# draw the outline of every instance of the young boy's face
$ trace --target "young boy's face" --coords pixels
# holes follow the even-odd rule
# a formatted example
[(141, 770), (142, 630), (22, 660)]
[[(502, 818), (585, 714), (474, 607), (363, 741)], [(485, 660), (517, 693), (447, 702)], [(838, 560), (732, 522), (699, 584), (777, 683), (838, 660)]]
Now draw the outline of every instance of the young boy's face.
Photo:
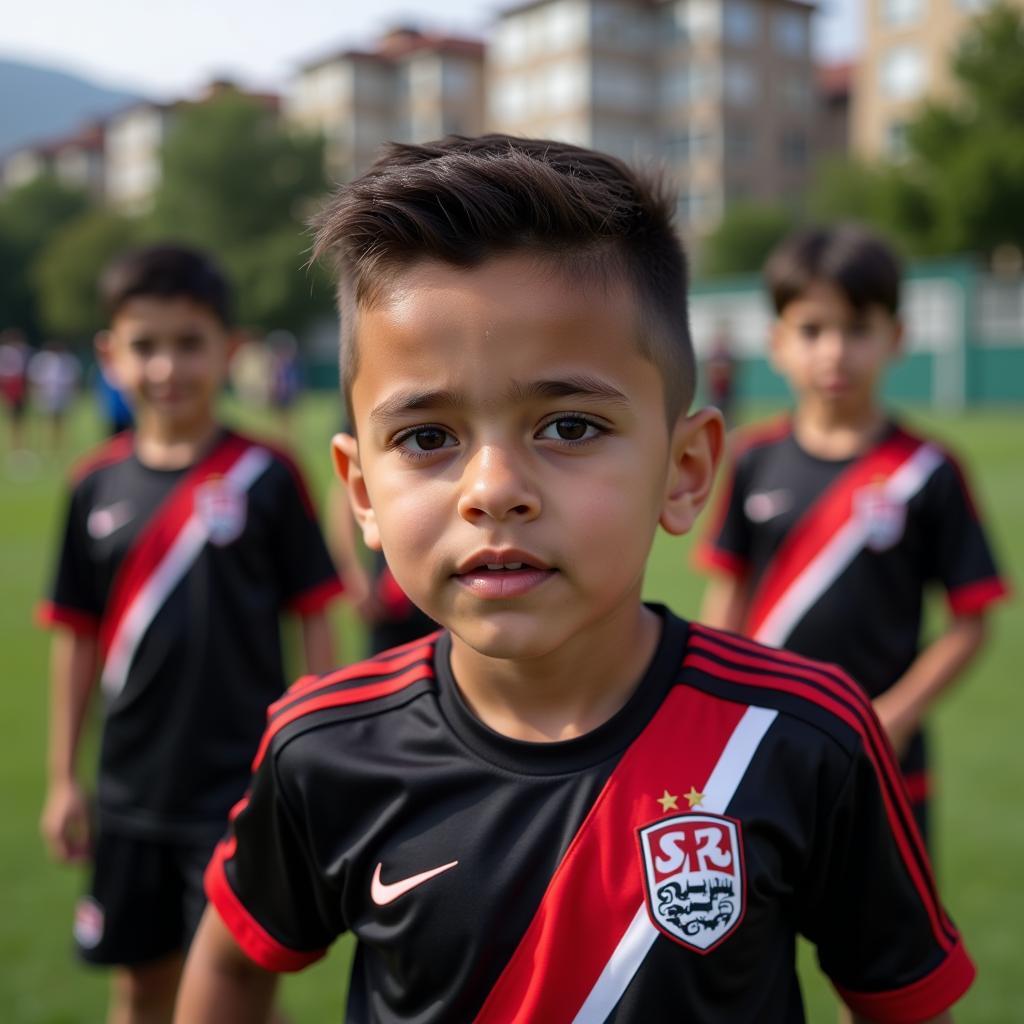
[(382, 304), (358, 313), (358, 368), (351, 391), (358, 438), (337, 437), (334, 451), (369, 546), (382, 546), (397, 580), (417, 604), (477, 651), (498, 658), (539, 658), (627, 609), (636, 615), (645, 563), (658, 521), (673, 533), (688, 530), (708, 494), (721, 435), (718, 413), (708, 410), (667, 424), (662, 372), (637, 349), (638, 312), (626, 287), (586, 287), (525, 256), (507, 256), (468, 270), (428, 262), (408, 271)]
[(213, 419), (216, 398), (224, 382), (231, 346), (231, 335), (212, 310), (185, 297), (164, 298), (141, 296), (127, 300), (118, 308), (110, 329), (97, 339), (97, 351), (105, 367), (130, 398), (140, 424), (153, 421), (165, 429), (185, 434), (208, 424)]
[(872, 305), (863, 310), (855, 310), (840, 290), (826, 283), (816, 283), (787, 305), (780, 314), (772, 339), (772, 358), (775, 368), (788, 379), (800, 401), (813, 401), (834, 411), (856, 414), (872, 407), (876, 400), (881, 376), (890, 362), (899, 352), (902, 330), (900, 322), (881, 305)]

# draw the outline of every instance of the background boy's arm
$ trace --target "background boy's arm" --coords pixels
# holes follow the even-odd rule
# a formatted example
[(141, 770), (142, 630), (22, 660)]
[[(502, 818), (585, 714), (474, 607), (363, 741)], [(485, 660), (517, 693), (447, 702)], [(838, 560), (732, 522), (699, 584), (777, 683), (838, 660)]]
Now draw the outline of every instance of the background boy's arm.
[(52, 855), (62, 862), (77, 862), (86, 858), (90, 851), (89, 804), (76, 776), (76, 759), (83, 723), (96, 677), (98, 658), (97, 638), (94, 634), (61, 629), (54, 634), (51, 650), (51, 685), (49, 721), (48, 788), (40, 824), (42, 835)]
[(933, 703), (960, 674), (975, 656), (985, 641), (987, 629), (984, 613), (955, 616), (945, 632), (923, 650), (897, 682), (873, 701), (875, 710), (897, 754), (901, 754)]
[(243, 953), (215, 910), (207, 907), (190, 950), (179, 991), (174, 1021), (179, 1024), (246, 1024), (267, 1020), (278, 976), (258, 966)]
[(326, 611), (322, 610), (303, 615), (301, 621), (302, 640), (307, 673), (315, 675), (323, 675), (333, 670), (336, 666), (331, 628)]
[(709, 580), (704, 593), (700, 617), (700, 621), (712, 627), (733, 632), (740, 632), (745, 619), (750, 599), (749, 588), (745, 580), (737, 576), (717, 574)]

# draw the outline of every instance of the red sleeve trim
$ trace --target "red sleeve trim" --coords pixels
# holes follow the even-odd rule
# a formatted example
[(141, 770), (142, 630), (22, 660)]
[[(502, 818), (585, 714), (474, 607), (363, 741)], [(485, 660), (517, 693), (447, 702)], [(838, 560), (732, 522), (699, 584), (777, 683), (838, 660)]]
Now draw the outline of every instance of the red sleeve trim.
[(919, 980), (902, 988), (886, 992), (866, 993), (850, 991), (836, 985), (836, 989), (851, 1010), (881, 1024), (913, 1024), (938, 1015), (954, 1004), (967, 990), (975, 978), (976, 968), (959, 940), (939, 966)]
[(328, 950), (295, 951), (279, 943), (251, 916), (231, 887), (225, 872), (224, 865), (233, 848), (233, 842), (221, 841), (216, 848), (204, 876), (204, 887), (208, 898), (244, 953), (260, 967), (272, 972), (292, 972), (300, 970), (323, 957)]
[(979, 612), (993, 602), (1009, 596), (1010, 590), (1006, 583), (997, 577), (978, 581), (952, 589), (948, 593), (948, 602), (953, 615), (965, 615)]
[(711, 572), (721, 572), (739, 579), (745, 578), (749, 570), (749, 565), (747, 561), (734, 553), (715, 546), (710, 541), (703, 541), (694, 549), (693, 560), (696, 567)]
[(37, 606), (35, 617), (37, 624), (46, 627), (57, 625), (67, 626), (75, 633), (82, 636), (92, 636), (99, 632), (99, 618), (93, 614), (77, 609), (66, 606), (58, 605), (50, 601), (43, 601)]
[(290, 599), (287, 606), (289, 610), (303, 616), (307, 616), (320, 612), (335, 599), (344, 592), (345, 588), (341, 580), (335, 576), (325, 581), (297, 594)]

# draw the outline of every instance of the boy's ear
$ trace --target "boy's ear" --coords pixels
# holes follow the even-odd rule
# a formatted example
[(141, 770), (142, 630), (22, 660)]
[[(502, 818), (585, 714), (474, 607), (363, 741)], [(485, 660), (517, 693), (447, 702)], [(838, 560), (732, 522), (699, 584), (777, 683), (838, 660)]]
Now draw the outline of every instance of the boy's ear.
[(332, 457), (336, 474), (345, 485), (354, 516), (362, 532), (364, 543), (372, 550), (381, 550), (380, 536), (374, 511), (370, 502), (359, 458), (358, 443), (355, 437), (346, 433), (339, 433), (334, 436), (331, 443)]
[(697, 517), (709, 500), (718, 466), (724, 449), (725, 429), (722, 414), (714, 407), (707, 407), (687, 416), (680, 416), (670, 438), (670, 464), (660, 523), (667, 532), (673, 535), (685, 534), (692, 528)]

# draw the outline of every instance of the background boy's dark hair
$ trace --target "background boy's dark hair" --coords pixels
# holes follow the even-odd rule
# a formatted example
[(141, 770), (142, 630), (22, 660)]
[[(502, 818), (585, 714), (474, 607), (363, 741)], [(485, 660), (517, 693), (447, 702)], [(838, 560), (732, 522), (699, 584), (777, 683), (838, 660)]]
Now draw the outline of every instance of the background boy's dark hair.
[(164, 243), (128, 251), (115, 259), (103, 272), (99, 286), (100, 295), (108, 317), (112, 319), (124, 303), (135, 297), (187, 298), (213, 312), (226, 327), (231, 325), (231, 304), (230, 287), (224, 273), (212, 258), (201, 251), (180, 245)]
[(786, 237), (770, 254), (764, 268), (764, 279), (777, 313), (781, 313), (788, 304), (803, 295), (813, 284), (822, 283), (838, 288), (856, 311), (863, 312), (868, 306), (879, 305), (894, 316), (899, 312), (902, 267), (892, 248), (878, 236), (857, 225), (846, 224), (827, 227), (814, 227), (800, 230)]
[(664, 375), (667, 407), (671, 417), (689, 408), (694, 388), (694, 360), (688, 327), (685, 254), (672, 225), (674, 201), (658, 180), (643, 176), (610, 156), (564, 143), (494, 134), (473, 138), (454, 136), (423, 145), (390, 144), (369, 172), (342, 188), (318, 218), (314, 256), (335, 255), (339, 274), (338, 300), (342, 318), (341, 377), (348, 397), (359, 357), (354, 342), (356, 312), (379, 301), (399, 271), (427, 258), (459, 267), (474, 267), (494, 256), (524, 252), (548, 260), (577, 282), (607, 284), (616, 279), (627, 281), (635, 294), (639, 317), (637, 332), (641, 351), (658, 365)]

